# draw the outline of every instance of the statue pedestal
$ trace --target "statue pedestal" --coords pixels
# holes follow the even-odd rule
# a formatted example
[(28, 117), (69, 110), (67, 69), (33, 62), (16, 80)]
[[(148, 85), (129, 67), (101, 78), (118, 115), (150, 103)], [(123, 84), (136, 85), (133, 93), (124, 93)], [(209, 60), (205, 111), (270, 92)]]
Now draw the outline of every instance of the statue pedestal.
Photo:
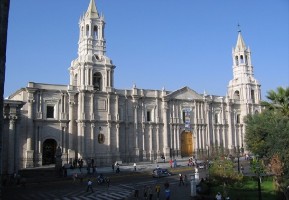
[(26, 168), (33, 168), (34, 166), (34, 161), (33, 163), (34, 159), (34, 150), (30, 150), (26, 152)]
[(197, 196), (196, 189), (196, 185), (195, 174), (191, 174), (193, 175), (190, 175), (191, 183), (191, 197), (196, 197)]

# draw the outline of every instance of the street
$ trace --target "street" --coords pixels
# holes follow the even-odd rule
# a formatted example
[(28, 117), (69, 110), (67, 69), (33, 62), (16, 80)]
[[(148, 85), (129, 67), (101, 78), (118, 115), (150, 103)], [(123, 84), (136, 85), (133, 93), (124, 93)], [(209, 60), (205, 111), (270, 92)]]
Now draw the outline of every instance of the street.
[[(104, 174), (104, 176), (109, 176), (111, 181), (109, 189), (106, 184), (97, 185), (95, 177), (91, 177), (93, 184), (93, 191), (86, 192), (88, 176), (81, 183), (79, 179), (74, 183), (72, 178), (62, 180), (55, 182), (39, 182), (27, 184), (25, 187), (12, 185), (3, 188), (3, 199), (16, 200), (31, 200), (35, 199), (48, 200), (68, 200), (72, 199), (76, 200), (81, 199), (113, 200), (122, 199), (134, 199), (134, 193), (135, 189), (139, 189), (139, 197), (143, 198), (143, 193), (144, 187), (149, 186), (152, 188), (154, 194), (152, 199), (156, 199), (155, 190), (155, 186), (157, 182), (161, 186), (160, 199), (164, 199), (164, 184), (167, 180), (170, 184), (171, 194), (171, 199), (177, 199), (181, 197), (181, 199), (190, 199), (190, 185), (186, 186), (178, 186), (179, 180), (178, 173), (187, 174), (189, 180), (190, 176), (188, 175), (193, 173), (193, 168), (181, 166), (180, 167), (173, 169), (174, 175), (168, 177), (156, 178), (152, 178), (151, 170), (132, 172), (134, 171), (126, 171), (119, 174), (111, 173)], [(200, 169), (200, 178), (205, 176), (205, 171)]]

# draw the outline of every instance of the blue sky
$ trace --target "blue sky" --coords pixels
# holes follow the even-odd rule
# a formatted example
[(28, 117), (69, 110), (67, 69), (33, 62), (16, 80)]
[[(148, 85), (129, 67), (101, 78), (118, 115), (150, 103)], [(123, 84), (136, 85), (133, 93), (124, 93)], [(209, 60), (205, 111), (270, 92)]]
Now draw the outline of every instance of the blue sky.
[[(95, 0), (98, 11), (104, 14), (106, 23), (105, 34), (107, 45), (107, 56), (111, 58), (116, 66), (115, 73), (115, 89), (131, 89), (134, 82), (138, 88), (159, 90), (163, 87), (171, 91), (187, 86), (199, 93), (206, 92), (213, 95), (226, 95), (227, 85), (233, 76), (232, 67), (232, 47), (236, 45), (237, 35), (237, 23), (241, 25), (242, 34), (246, 44), (251, 49), (255, 78), (261, 83), (262, 95), (263, 100), (268, 90), (275, 90), (278, 86), (289, 87), (289, 5), (288, 0), (265, 0), (259, 1), (245, 0), (241, 1), (211, 0)], [(7, 52), (5, 88), (5, 98), (22, 87), (26, 87), (28, 82), (34, 82), (69, 85), (69, 74), (68, 69), (72, 60), (77, 57), (77, 45), (79, 33), (78, 22), (80, 17), (87, 9), (90, 0), (80, 0), (76, 1), (66, 0), (30, 0), (20, 1), (12, 0), (10, 6)]]

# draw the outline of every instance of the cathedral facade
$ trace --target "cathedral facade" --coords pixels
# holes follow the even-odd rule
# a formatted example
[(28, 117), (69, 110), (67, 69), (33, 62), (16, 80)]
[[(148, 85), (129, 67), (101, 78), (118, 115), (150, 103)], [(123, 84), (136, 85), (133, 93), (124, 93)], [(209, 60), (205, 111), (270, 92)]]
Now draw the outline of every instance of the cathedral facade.
[(11, 95), (5, 100), (4, 115), (5, 120), (3, 152), (3, 171), (9, 174), (23, 168), (28, 168), (51, 164), (55, 162), (56, 147), (61, 147), (63, 164), (71, 162), (78, 157), (84, 160), (93, 158), (96, 165), (106, 165), (116, 161), (130, 162), (147, 161), (153, 161), (163, 156), (170, 158), (205, 155), (220, 152), (224, 154), (245, 148), (244, 140), (245, 130), (243, 122), (243, 116), (261, 111), (260, 102), (261, 94), (260, 85), (254, 77), (250, 50), (246, 46), (240, 31), (239, 31), (236, 45), (232, 52), (233, 68), (233, 79), (229, 81), (227, 95), (223, 96), (204, 94), (199, 94), (191, 88), (185, 87), (175, 91), (139, 89), (135, 85), (129, 90), (114, 88), (114, 72), (116, 68), (111, 59), (106, 56), (106, 42), (104, 34), (105, 24), (103, 16), (98, 13), (94, 0), (91, 0), (87, 12), (80, 18), (79, 27), (78, 57), (72, 61), (69, 69), (70, 75), (70, 83), (66, 85), (49, 84), (29, 82), (27, 87), (22, 88)]

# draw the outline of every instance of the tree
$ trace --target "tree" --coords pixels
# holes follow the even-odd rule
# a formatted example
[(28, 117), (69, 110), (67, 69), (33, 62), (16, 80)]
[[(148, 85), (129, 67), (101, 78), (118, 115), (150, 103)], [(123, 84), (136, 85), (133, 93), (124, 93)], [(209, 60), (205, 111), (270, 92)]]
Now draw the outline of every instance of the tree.
[(0, 199), (2, 199), (2, 186), (1, 188), (2, 180), (2, 164), (1, 166), (2, 160), (2, 145), (3, 125), (3, 101), (4, 89), (5, 75), (6, 55), (7, 40), (8, 24), (9, 9), (10, 5), (10, 0), (0, 0)]
[(286, 88), (278, 87), (276, 92), (272, 90), (269, 91), (267, 97), (269, 100), (269, 102), (261, 102), (265, 109), (261, 114), (248, 115), (245, 119), (246, 129), (245, 141), (248, 149), (255, 154), (259, 154), (261, 158), (266, 158), (270, 160), (271, 170), (275, 175), (275, 180), (279, 189), (283, 192), (287, 199), (289, 199), (289, 180), (289, 152), (286, 147), (289, 146), (289, 87)]
[(272, 110), (283, 113), (281, 114), (288, 117), (289, 117), (289, 87), (285, 88), (281, 87), (278, 87), (276, 92), (273, 90), (268, 91), (267, 98), (270, 102), (265, 102), (267, 101), (262, 102), (262, 105), (266, 107), (271, 110)]
[(234, 165), (232, 161), (231, 160), (221, 159), (216, 159), (212, 164), (209, 169), (210, 178), (220, 183), (225, 183), (231, 185), (236, 183), (242, 181), (243, 177), (243, 175), (242, 174), (237, 172), (234, 168)]

